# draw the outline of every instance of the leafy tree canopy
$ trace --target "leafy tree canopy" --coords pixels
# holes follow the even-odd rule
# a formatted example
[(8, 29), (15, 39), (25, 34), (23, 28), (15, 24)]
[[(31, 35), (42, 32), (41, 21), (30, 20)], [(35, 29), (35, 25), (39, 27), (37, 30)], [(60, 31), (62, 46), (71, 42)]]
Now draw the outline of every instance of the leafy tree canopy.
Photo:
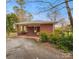
[(9, 34), (9, 32), (13, 32), (14, 30), (13, 26), (14, 24), (14, 23), (18, 22), (18, 18), (17, 18), (16, 14), (12, 13), (11, 14), (7, 14), (6, 17), (6, 30)]

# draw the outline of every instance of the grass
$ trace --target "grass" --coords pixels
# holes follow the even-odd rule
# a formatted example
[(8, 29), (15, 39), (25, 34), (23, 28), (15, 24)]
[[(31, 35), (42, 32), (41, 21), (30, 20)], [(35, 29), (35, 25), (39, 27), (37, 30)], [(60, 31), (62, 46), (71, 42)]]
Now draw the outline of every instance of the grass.
[(12, 32), (8, 33), (10, 34), (6, 33), (6, 37), (16, 37), (17, 35), (17, 33), (15, 32)]

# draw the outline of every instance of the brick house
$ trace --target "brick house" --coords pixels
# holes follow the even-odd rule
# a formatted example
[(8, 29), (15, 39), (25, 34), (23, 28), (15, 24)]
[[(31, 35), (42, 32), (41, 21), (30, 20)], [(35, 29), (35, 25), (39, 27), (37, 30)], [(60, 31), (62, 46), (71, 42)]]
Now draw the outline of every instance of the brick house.
[(46, 22), (20, 22), (15, 24), (16, 26), (16, 30), (18, 35), (22, 35), (33, 36), (39, 36), (40, 31), (41, 32), (44, 32), (50, 34), (53, 30), (53, 22), (48, 22), (50, 21)]

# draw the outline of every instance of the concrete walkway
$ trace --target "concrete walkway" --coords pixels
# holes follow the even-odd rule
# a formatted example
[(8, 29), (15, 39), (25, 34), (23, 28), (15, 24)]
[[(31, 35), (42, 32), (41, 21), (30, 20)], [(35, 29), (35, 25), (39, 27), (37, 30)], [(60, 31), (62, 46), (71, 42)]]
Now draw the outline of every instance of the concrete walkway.
[(71, 57), (65, 56), (55, 50), (53, 50), (51, 51), (46, 48), (42, 47), (44, 46), (37, 45), (39, 44), (33, 41), (33, 40), (21, 38), (9, 38), (7, 39), (6, 52), (6, 59), (73, 59)]

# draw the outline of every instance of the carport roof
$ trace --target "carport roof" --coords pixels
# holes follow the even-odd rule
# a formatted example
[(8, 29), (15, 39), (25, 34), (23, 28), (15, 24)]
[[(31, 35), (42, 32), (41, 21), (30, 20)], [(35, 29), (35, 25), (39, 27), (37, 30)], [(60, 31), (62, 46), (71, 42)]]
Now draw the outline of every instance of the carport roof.
[(33, 24), (52, 24), (54, 23), (50, 21), (46, 22), (48, 21), (40, 22), (35, 22), (31, 21), (33, 22), (19, 22), (14, 24), (18, 25), (17, 24), (19, 25), (24, 24), (24, 25)]

